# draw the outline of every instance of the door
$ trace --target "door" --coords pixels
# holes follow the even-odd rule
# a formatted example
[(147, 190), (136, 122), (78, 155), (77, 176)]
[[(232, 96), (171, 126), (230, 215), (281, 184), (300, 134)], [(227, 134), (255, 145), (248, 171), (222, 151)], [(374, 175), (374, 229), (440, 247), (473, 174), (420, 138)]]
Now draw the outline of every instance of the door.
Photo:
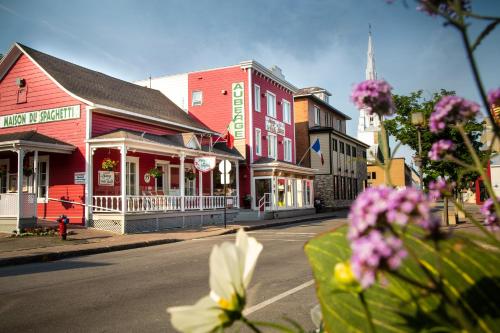
[(160, 170), (162, 172), (160, 176), (155, 178), (155, 188), (156, 192), (160, 195), (164, 195), (168, 194), (169, 187), (169, 183), (168, 174), (169, 176), (168, 167), (168, 163), (157, 162), (156, 164), (156, 168)]
[[(272, 185), (271, 178), (264, 178), (262, 179), (255, 179), (255, 190), (256, 194), (255, 201), (255, 206), (258, 210), (259, 202), (264, 196), (267, 193), (271, 194), (272, 190)], [(272, 202), (268, 202), (266, 206), (268, 207), (272, 206)], [(271, 200), (272, 195), (269, 195), (267, 199), (267, 200)]]
[(8, 179), (9, 167), (9, 160), (7, 159), (2, 159), (4, 160), (0, 160), (0, 193), (6, 193), (8, 188), (8, 184), (7, 183)]

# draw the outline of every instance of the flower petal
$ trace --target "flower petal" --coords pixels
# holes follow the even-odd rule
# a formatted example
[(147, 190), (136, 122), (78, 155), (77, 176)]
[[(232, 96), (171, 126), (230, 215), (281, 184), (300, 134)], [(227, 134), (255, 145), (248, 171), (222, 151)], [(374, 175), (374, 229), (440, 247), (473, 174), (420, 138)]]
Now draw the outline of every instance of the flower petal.
[(244, 256), (243, 275), (242, 279), (244, 288), (247, 288), (250, 282), (259, 256), (264, 246), (256, 240), (256, 239), (252, 237), (248, 237), (247, 233), (241, 228), (237, 233), (236, 242), (236, 246), (240, 249)]
[(229, 319), (223, 310), (217, 307), (217, 305), (208, 295), (198, 301), (195, 305), (189, 306), (168, 307), (167, 311), (171, 316), (171, 322), (173, 327), (177, 330), (184, 333), (207, 333), (211, 332), (218, 327), (229, 321)]

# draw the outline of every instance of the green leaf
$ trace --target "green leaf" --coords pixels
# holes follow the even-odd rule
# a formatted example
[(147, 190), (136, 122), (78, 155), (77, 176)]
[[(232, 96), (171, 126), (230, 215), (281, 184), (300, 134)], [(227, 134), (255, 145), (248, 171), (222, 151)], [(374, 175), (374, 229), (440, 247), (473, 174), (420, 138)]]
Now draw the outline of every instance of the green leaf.
[[(435, 248), (432, 241), (424, 240), (424, 236), (418, 227), (410, 227), (406, 234), (405, 245), (416, 257), (406, 259), (395, 275), (389, 273), (379, 274), (379, 281), (384, 281), (368, 289), (364, 293), (377, 332), (444, 332), (460, 330), (468, 325), (474, 331), (494, 333), (500, 325), (500, 256), (498, 250), (488, 245), (483, 247), (487, 240), (475, 237), (473, 241), (462, 235), (455, 235), (439, 243), (439, 253)], [(363, 307), (356, 292), (343, 292), (333, 279), (334, 269), (337, 263), (344, 262), (350, 259), (350, 248), (346, 236), (347, 227), (345, 226), (310, 240), (305, 247), (305, 251), (312, 266), (317, 288), (317, 293), (322, 309), (326, 332), (370, 332)], [(442, 289), (446, 296), (446, 300), (438, 294), (428, 292), (402, 279), (398, 274), (424, 285), (433, 286), (431, 278), (442, 281)]]

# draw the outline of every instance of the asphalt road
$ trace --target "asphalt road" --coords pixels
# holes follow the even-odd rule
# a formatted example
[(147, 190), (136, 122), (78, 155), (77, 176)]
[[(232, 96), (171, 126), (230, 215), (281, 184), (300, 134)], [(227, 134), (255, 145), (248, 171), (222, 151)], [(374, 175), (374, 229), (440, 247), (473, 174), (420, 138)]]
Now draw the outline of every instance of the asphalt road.
[[(75, 258), (46, 263), (33, 264), (0, 268), (0, 332), (174, 332), (165, 309), (170, 306), (191, 304), (208, 293), (208, 259), (212, 246), (226, 240), (234, 241), (234, 234), (165, 245)], [(303, 250), (304, 243), (316, 234), (333, 228), (346, 220), (337, 219), (256, 231), (251, 234), (264, 244), (264, 250), (259, 260), (248, 294), (248, 316), (251, 320), (283, 322), (284, 315), (300, 323), (307, 329), (313, 328), (309, 312), (316, 303), (311, 271)], [(240, 327), (234, 327), (229, 331), (238, 331)]]

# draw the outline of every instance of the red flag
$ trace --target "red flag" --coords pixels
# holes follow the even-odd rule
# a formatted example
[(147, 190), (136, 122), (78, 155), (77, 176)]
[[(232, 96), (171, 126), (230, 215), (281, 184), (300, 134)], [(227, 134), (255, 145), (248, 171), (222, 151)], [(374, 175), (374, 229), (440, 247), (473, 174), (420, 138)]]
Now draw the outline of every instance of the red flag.
[(233, 127), (233, 123), (232, 120), (228, 127), (227, 132), (227, 133), (225, 136), (226, 141), (226, 145), (229, 149), (233, 149), (234, 147), (234, 142)]

